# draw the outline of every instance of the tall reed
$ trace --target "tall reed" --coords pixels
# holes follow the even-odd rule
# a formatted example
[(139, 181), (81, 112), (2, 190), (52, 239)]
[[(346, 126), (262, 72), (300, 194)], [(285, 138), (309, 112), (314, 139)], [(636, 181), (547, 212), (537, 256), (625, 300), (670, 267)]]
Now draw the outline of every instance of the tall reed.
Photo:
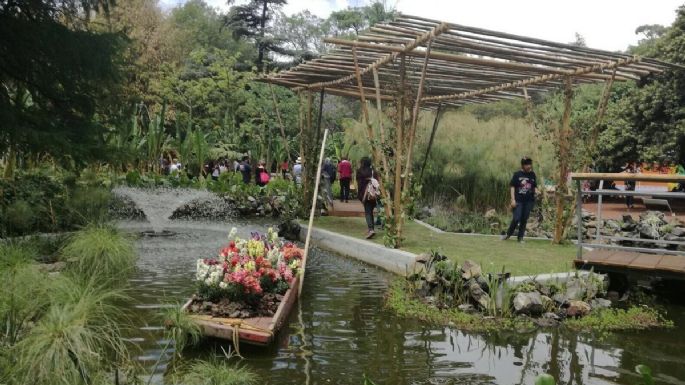
[(113, 227), (108, 225), (91, 225), (71, 236), (69, 243), (62, 249), (62, 256), (67, 262), (69, 271), (76, 277), (96, 277), (103, 284), (118, 285), (125, 282), (135, 267), (136, 255), (133, 244), (129, 238)]

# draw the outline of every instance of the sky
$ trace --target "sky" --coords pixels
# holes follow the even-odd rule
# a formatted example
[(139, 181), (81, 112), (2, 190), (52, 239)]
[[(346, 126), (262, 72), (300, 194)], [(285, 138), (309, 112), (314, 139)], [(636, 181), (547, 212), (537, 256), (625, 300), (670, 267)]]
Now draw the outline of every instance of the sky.
[[(676, 7), (685, 4), (685, 0), (578, 0), (570, 1), (548, 0), (386, 0), (387, 5), (395, 7), (399, 12), (450, 22), (565, 43), (574, 41), (576, 32), (584, 37), (589, 47), (610, 50), (624, 50), (639, 39), (634, 32), (636, 27), (645, 24), (660, 24), (668, 26), (674, 21)], [(293, 14), (307, 9), (320, 17), (325, 18), (333, 11), (366, 4), (368, 0), (289, 0), (283, 11), (287, 14)], [(210, 4), (223, 10), (229, 9), (225, 0), (205, 0)], [(169, 6), (184, 0), (161, 0), (164, 5)], [(247, 0), (236, 0), (239, 4)]]

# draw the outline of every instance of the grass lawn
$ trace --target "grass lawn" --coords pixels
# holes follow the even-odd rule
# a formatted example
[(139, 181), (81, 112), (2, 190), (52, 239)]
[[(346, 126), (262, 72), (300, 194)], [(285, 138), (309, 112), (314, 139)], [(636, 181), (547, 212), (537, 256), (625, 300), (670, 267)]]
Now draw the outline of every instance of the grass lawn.
[[(436, 233), (414, 222), (405, 223), (403, 234), (405, 238), (402, 249), (416, 254), (433, 250), (459, 261), (470, 259), (480, 263), (485, 272), (499, 272), (503, 269), (510, 272), (514, 275), (533, 275), (545, 273), (571, 271), (572, 267), (572, 261), (575, 256), (576, 248), (572, 245), (554, 245), (545, 240), (528, 240), (523, 244), (518, 244), (514, 239), (504, 242), (495, 237), (471, 235), (444, 234)], [(315, 226), (324, 229), (361, 239), (365, 233), (366, 229), (364, 218), (320, 217), (315, 222)], [(373, 241), (382, 245), (383, 241), (380, 231)]]

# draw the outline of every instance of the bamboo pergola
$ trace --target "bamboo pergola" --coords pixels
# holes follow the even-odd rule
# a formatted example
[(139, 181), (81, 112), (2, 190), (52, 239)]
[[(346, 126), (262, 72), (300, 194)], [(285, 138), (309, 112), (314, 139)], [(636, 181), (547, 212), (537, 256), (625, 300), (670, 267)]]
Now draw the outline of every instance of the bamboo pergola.
[[(334, 38), (323, 39), (332, 47), (325, 55), (276, 74), (263, 77), (262, 81), (290, 88), (299, 93), (307, 93), (310, 113), (312, 92), (359, 98), (374, 160), (380, 167), (385, 186), (394, 179), (394, 188), (385, 188), (384, 194), (386, 201), (386, 217), (403, 214), (402, 191), (406, 191), (410, 184), (412, 155), (419, 110), (514, 99), (561, 88), (565, 90), (565, 109), (558, 134), (560, 167), (559, 190), (565, 189), (568, 170), (564, 160), (569, 153), (570, 113), (573, 84), (606, 83), (598, 108), (597, 121), (601, 121), (613, 81), (637, 80), (654, 73), (660, 73), (675, 65), (654, 59), (570, 45), (407, 15), (400, 15), (392, 21), (373, 26), (353, 40)], [(378, 110), (383, 111), (383, 105), (393, 105), (395, 125), (392, 135), (389, 128), (384, 129), (382, 120), (371, 122), (367, 108), (367, 99), (374, 101)], [(394, 147), (394, 153), (388, 157), (383, 148)], [(398, 220), (398, 233), (401, 233), (401, 220)], [(558, 215), (563, 207), (557, 203)]]

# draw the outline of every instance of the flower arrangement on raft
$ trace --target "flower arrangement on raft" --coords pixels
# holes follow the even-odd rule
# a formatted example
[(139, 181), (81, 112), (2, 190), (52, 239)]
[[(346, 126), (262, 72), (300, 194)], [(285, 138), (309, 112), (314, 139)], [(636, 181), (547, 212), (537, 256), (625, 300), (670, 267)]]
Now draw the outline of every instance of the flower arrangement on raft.
[(198, 259), (197, 264), (196, 280), (198, 284), (198, 290), (197, 299), (216, 303), (230, 301), (242, 302), (256, 306), (265, 297), (275, 298), (282, 295), (291, 287), (302, 263), (303, 250), (291, 243), (282, 241), (274, 229), (269, 228), (266, 234), (252, 233), (250, 239), (243, 239), (237, 236), (237, 229), (233, 228), (229, 235), (229, 244), (221, 249), (217, 257)]

